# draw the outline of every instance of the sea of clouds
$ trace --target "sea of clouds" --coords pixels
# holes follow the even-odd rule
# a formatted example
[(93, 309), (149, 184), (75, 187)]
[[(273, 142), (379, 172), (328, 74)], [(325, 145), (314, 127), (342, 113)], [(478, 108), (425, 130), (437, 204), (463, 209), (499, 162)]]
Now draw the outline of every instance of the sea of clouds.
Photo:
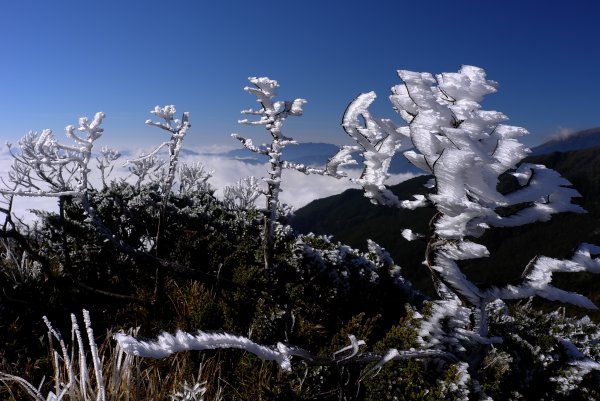
[[(307, 175), (291, 170), (284, 170), (282, 174), (282, 191), (280, 195), (280, 201), (293, 207), (293, 209), (298, 209), (316, 199), (338, 194), (350, 188), (360, 188), (348, 179), (337, 179), (330, 177), (315, 175)], [(222, 197), (224, 187), (233, 185), (242, 178), (252, 176), (260, 178), (266, 176), (269, 168), (268, 163), (260, 164), (253, 164), (217, 154), (185, 154), (180, 157), (180, 162), (185, 163), (201, 162), (207, 170), (211, 172), (212, 177), (208, 181), (215, 190), (218, 197)], [(14, 199), (13, 212), (28, 222), (36, 218), (30, 211), (36, 209), (57, 211), (57, 198), (19, 197)], [(13, 163), (13, 159), (8, 151), (1, 151), (0, 156), (0, 178), (7, 182), (8, 173)], [(114, 170), (109, 179), (126, 179), (129, 174), (128, 169), (122, 165), (126, 162), (127, 156), (116, 161)], [(416, 176), (412, 173), (392, 174), (387, 184), (393, 185)], [(92, 170), (91, 183), (97, 187), (101, 187), (99, 174), (95, 167), (97, 162), (93, 159), (90, 165)], [(348, 170), (350, 176), (357, 177), (360, 173), (359, 169)], [(127, 155), (141, 154), (139, 150), (121, 152)], [(258, 198), (257, 205), (262, 206), (265, 200)], [(163, 152), (163, 157), (167, 156)]]

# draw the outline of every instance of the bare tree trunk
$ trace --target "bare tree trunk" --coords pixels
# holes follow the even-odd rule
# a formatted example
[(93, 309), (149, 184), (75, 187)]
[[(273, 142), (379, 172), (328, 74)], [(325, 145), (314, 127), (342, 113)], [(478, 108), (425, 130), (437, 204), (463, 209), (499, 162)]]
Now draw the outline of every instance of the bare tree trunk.
[(64, 209), (66, 200), (67, 202), (66, 196), (59, 196), (59, 211), (61, 234), (61, 244), (64, 256), (64, 267), (66, 272), (70, 275), (73, 273), (72, 265), (72, 261), (70, 255), (70, 251), (68, 243), (68, 236), (66, 231), (65, 216)]
[(265, 269), (269, 269), (272, 267), (273, 257), (273, 217), (269, 211), (267, 211), (264, 218), (263, 241), (263, 253), (264, 259)]

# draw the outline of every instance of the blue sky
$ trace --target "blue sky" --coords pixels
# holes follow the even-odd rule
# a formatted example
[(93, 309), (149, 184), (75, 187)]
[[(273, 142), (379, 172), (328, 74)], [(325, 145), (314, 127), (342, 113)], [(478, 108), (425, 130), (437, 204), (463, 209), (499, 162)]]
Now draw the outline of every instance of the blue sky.
[[(143, 124), (154, 105), (175, 104), (179, 110), (191, 112), (192, 129), (185, 143), (192, 147), (216, 145), (239, 146), (229, 135), (233, 132), (250, 132), (237, 124), (240, 110), (256, 105), (254, 98), (242, 90), (249, 76), (268, 76), (279, 81), (281, 98), (306, 97), (305, 116), (287, 121), (287, 133), (299, 141), (348, 142), (339, 124), (346, 105), (359, 93), (375, 89), (379, 96), (375, 112), (396, 119), (387, 99), (390, 87), (398, 83), (396, 69), (437, 72), (456, 71), (462, 63), (484, 67), (490, 79), (500, 82), (499, 92), (486, 98), (484, 108), (502, 111), (509, 116), (512, 124), (524, 126), (533, 133), (525, 142), (537, 144), (559, 130), (600, 126), (600, 27), (600, 4), (596, 1), (382, 1), (203, 1), (21, 0), (3, 3), (0, 15), (0, 139), (14, 141), (30, 130), (53, 129), (58, 135), (67, 124), (75, 124), (79, 116), (106, 112), (104, 143), (118, 147), (161, 142), (160, 132)], [(254, 127), (255, 137), (267, 139), (266, 134)]]

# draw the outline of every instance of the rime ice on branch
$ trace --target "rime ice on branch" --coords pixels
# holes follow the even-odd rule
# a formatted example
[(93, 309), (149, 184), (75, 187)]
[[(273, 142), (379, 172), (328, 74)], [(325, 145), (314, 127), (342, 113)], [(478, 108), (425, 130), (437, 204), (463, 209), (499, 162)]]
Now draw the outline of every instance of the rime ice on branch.
[(176, 109), (174, 105), (168, 105), (163, 107), (155, 106), (151, 113), (162, 119), (162, 122), (155, 122), (150, 119), (146, 120), (146, 124), (158, 127), (172, 134), (169, 140), (164, 142), (158, 146), (151, 152), (147, 154), (131, 160), (127, 160), (126, 165), (131, 165), (132, 172), (143, 179), (144, 175), (141, 176), (136, 173), (146, 173), (152, 169), (156, 163), (155, 157), (161, 149), (166, 147), (169, 152), (169, 167), (164, 181), (163, 194), (167, 194), (171, 191), (177, 169), (178, 160), (184, 137), (191, 126), (188, 112), (183, 113), (181, 119), (175, 119)]
[(263, 194), (258, 181), (256, 177), (250, 176), (241, 179), (233, 185), (225, 187), (223, 197), (225, 205), (230, 209), (237, 210), (247, 210), (255, 207), (255, 201)]
[[(479, 288), (462, 273), (456, 261), (490, 256), (487, 248), (468, 239), (478, 238), (489, 227), (511, 227), (550, 219), (553, 214), (564, 212), (583, 213), (583, 209), (570, 201), (580, 193), (570, 187), (570, 183), (555, 172), (540, 165), (518, 164), (530, 151), (516, 139), (528, 132), (524, 128), (503, 124), (507, 117), (501, 112), (482, 110), (480, 104), (485, 95), (495, 92), (497, 84), (486, 79), (483, 69), (464, 65), (457, 73), (443, 73), (435, 76), (402, 70), (397, 72), (404, 83), (393, 87), (390, 99), (395, 109), (408, 125), (400, 128), (370, 115), (368, 108), (376, 96), (372, 93), (361, 94), (348, 108), (344, 117), (344, 129), (364, 149), (365, 171), (358, 182), (364, 187), (366, 196), (379, 203), (401, 207), (432, 205), (439, 211), (434, 220), (434, 232), (429, 238), (426, 261), (441, 299), (435, 302), (432, 316), (423, 322), (421, 337), (424, 347), (461, 351), (469, 344), (489, 344), (493, 339), (488, 336), (486, 306), (498, 299), (519, 299), (535, 295), (591, 308), (595, 307), (586, 297), (560, 290), (550, 285), (553, 271), (584, 271), (598, 272), (598, 259), (591, 259), (589, 246), (580, 249), (572, 261), (563, 261), (542, 257), (531, 262), (521, 285), (484, 290)], [(413, 164), (433, 176), (431, 193), (412, 202), (400, 201), (383, 186), (390, 158), (399, 147), (403, 138), (410, 138), (410, 148), (402, 153)], [(501, 174), (509, 174), (515, 177), (516, 189), (505, 195), (496, 190)], [(411, 240), (422, 236), (405, 229), (402, 235)], [(506, 215), (513, 205), (517, 211)], [(455, 324), (440, 323), (449, 319)]]
[(336, 177), (345, 174), (338, 172), (338, 168), (352, 163), (351, 154), (355, 152), (362, 152), (364, 159), (364, 170), (359, 178), (351, 180), (364, 188), (366, 197), (370, 198), (372, 202), (394, 206), (402, 207), (402, 204), (393, 193), (385, 187), (384, 182), (389, 176), (388, 171), (391, 160), (399, 148), (409, 146), (408, 130), (404, 127), (399, 129), (390, 119), (380, 119), (371, 115), (368, 108), (376, 98), (375, 92), (360, 94), (348, 107), (344, 115), (342, 125), (347, 134), (356, 142), (359, 146), (344, 146), (328, 163), (326, 169), (328, 174)]
[[(65, 128), (66, 136), (75, 143), (69, 145), (58, 143), (50, 129), (44, 129), (41, 133), (31, 132), (21, 139), (18, 143), (19, 152), (14, 154), (12, 146), (8, 144), (14, 163), (8, 177), (15, 186), (14, 190), (0, 190), (2, 194), (22, 196), (53, 196), (79, 195), (89, 188), (88, 174), (91, 171), (88, 166), (91, 156), (94, 143), (102, 134), (103, 130), (100, 126), (105, 116), (103, 112), (98, 112), (90, 123), (86, 117), (79, 118), (79, 126), (76, 130), (72, 124)], [(76, 131), (86, 134), (83, 136), (78, 135)]]
[(251, 139), (244, 138), (237, 134), (231, 136), (237, 139), (249, 150), (269, 157), (270, 168), (268, 172), (268, 177), (264, 178), (267, 184), (267, 190), (263, 193), (266, 197), (266, 203), (264, 237), (264, 251), (265, 267), (271, 267), (273, 240), (273, 227), (277, 214), (277, 210), (281, 188), (281, 174), (283, 168), (294, 168), (291, 164), (283, 162), (281, 158), (284, 147), (289, 144), (297, 144), (294, 140), (283, 135), (282, 130), (284, 122), (288, 116), (302, 116), (302, 108), (307, 100), (298, 98), (293, 101), (274, 101), (279, 84), (274, 80), (264, 77), (250, 77), (249, 81), (255, 86), (244, 88), (244, 90), (256, 96), (258, 101), (261, 105), (261, 109), (250, 109), (242, 110), (242, 114), (259, 116), (258, 120), (241, 119), (239, 124), (264, 126), (272, 138), (270, 145), (256, 146)]
[(392, 360), (413, 359), (443, 359), (454, 361), (453, 357), (447, 353), (434, 350), (421, 351), (417, 350), (399, 351), (395, 349), (388, 352), (383, 356), (376, 354), (359, 354), (359, 347), (365, 345), (364, 340), (359, 340), (353, 335), (349, 335), (350, 345), (332, 353), (330, 357), (322, 357), (316, 356), (301, 348), (284, 344), (279, 342), (274, 346), (267, 346), (256, 343), (248, 338), (224, 333), (208, 333), (200, 331), (195, 333), (177, 331), (175, 335), (167, 333), (161, 333), (156, 340), (138, 340), (132, 336), (121, 333), (117, 333), (114, 338), (126, 354), (149, 358), (163, 358), (178, 352), (195, 350), (199, 351), (217, 349), (241, 349), (253, 354), (264, 360), (275, 361), (283, 370), (292, 371), (291, 357), (296, 357), (304, 361), (306, 365), (324, 366), (331, 365), (339, 365), (347, 363), (360, 363), (379, 362), (373, 369), (378, 370), (383, 364)]

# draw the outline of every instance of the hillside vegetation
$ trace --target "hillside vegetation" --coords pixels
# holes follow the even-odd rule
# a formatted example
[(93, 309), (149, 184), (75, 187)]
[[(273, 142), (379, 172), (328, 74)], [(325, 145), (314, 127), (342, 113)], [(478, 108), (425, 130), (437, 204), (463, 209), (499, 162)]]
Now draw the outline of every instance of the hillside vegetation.
[[(593, 154), (548, 156), (548, 161), (586, 189), (584, 201), (568, 180), (533, 159), (523, 162), (528, 150), (517, 139), (528, 132), (523, 128), (504, 124), (505, 114), (481, 109), (480, 102), (497, 88), (480, 67), (462, 66), (458, 72), (437, 74), (398, 70), (402, 83), (393, 87), (390, 99), (404, 126), (372, 115), (369, 108), (376, 98), (375, 92), (362, 93), (346, 108), (341, 126), (356, 144), (344, 146), (321, 168), (283, 159), (284, 148), (296, 142), (282, 133), (287, 117), (301, 117), (306, 99), (276, 100), (278, 82), (265, 77), (251, 77), (245, 90), (259, 101), (258, 109), (244, 109), (241, 123), (265, 128), (271, 142), (257, 146), (251, 139), (233, 135), (247, 150), (270, 160), (262, 182), (251, 176), (224, 190), (218, 199), (202, 163), (180, 163), (181, 145), (191, 126), (189, 112), (177, 117), (174, 105), (156, 106), (147, 124), (162, 130), (170, 137), (152, 151), (127, 161), (129, 179), (109, 178), (119, 153), (106, 147), (96, 153), (94, 143), (103, 133), (104, 112), (66, 127), (67, 144), (56, 139), (50, 130), (26, 135), (11, 152), (15, 162), (2, 190), (0, 305), (0, 400), (72, 401), (233, 400), (600, 400), (600, 326), (583, 312), (597, 310), (589, 278), (600, 271), (600, 247), (589, 242), (597, 239), (596, 178), (580, 172), (596, 164)], [(362, 187), (365, 198), (355, 190), (316, 202), (293, 216), (279, 200), (284, 169), (350, 180)], [(12, 206), (23, 196), (56, 198), (59, 212), (37, 211), (39, 220), (27, 226), (13, 215)], [(390, 189), (385, 185), (393, 157), (399, 152), (426, 174)], [(361, 160), (362, 174), (349, 178), (346, 168)], [(298, 232), (290, 221), (300, 230), (322, 230), (324, 235)], [(383, 206), (364, 206), (365, 199)]]

